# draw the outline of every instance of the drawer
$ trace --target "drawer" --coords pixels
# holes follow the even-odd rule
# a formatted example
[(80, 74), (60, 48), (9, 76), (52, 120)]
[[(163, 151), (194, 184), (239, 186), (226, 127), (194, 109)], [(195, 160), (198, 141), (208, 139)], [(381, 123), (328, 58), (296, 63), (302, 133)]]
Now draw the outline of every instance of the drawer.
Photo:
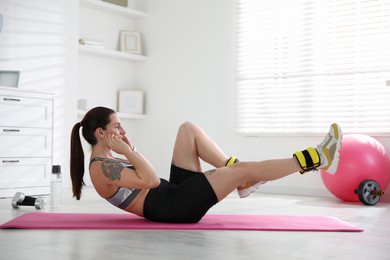
[(0, 127), (0, 157), (50, 157), (52, 153), (52, 129), (40, 128), (24, 128), (4, 127)]
[(35, 98), (14, 96), (10, 95), (0, 95), (0, 126), (8, 126), (31, 127), (45, 127), (52, 128), (52, 119), (53, 101), (50, 99)]
[(13, 158), (0, 158), (0, 189), (20, 189), (26, 187), (45, 187), (50, 186), (51, 162), (51, 158), (20, 158), (17, 157)]

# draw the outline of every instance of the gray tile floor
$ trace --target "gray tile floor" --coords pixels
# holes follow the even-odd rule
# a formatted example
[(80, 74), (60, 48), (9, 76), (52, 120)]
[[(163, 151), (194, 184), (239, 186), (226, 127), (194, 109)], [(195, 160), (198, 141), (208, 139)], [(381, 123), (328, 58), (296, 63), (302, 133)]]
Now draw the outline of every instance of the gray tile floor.
[[(122, 231), (114, 230), (0, 230), (0, 259), (57, 259), (104, 259), (108, 260), (125, 259), (262, 259), (384, 259), (390, 260), (390, 204), (382, 202), (373, 207), (365, 206), (359, 203), (344, 203), (332, 198), (302, 197), (259, 193), (240, 200), (236, 194), (232, 194), (225, 200), (211, 209), (210, 213), (236, 214), (317, 215), (327, 215), (337, 217), (352, 224), (363, 227), (365, 231), (361, 233), (313, 232), (275, 232), (253, 231), (158, 231), (126, 230)], [(87, 188), (81, 201), (71, 199), (70, 191), (64, 190), (62, 208), (52, 210), (48, 204), (42, 211), (110, 213), (124, 213), (96, 196), (92, 188)], [(19, 215), (27, 212), (36, 211), (35, 207), (25, 207), (18, 209), (11, 209), (11, 199), (0, 199), (0, 223), (3, 223)]]

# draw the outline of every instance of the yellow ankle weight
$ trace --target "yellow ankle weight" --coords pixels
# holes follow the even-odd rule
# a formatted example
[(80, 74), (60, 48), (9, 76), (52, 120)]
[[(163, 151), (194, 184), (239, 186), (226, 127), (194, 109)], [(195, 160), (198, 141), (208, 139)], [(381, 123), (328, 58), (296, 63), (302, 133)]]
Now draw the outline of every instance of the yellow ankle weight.
[(227, 161), (225, 165), (228, 166), (233, 164), (238, 161), (237, 158), (232, 156), (233, 157), (230, 157), (228, 161)]
[(293, 155), (297, 160), (302, 170), (299, 172), (302, 174), (306, 173), (308, 171), (315, 170), (319, 165), (320, 167), (320, 158), (315, 148), (311, 147), (310, 147), (305, 150), (301, 151), (298, 151)]

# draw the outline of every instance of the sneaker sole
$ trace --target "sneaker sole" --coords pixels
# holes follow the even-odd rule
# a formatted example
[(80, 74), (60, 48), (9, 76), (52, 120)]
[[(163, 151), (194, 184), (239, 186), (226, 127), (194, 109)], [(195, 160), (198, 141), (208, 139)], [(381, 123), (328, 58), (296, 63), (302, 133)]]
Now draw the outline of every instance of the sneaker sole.
[(242, 190), (237, 189), (239, 197), (242, 198), (248, 197), (248, 196), (256, 191), (261, 185), (266, 183), (268, 181), (263, 181), (259, 182), (245, 189), (240, 189)]

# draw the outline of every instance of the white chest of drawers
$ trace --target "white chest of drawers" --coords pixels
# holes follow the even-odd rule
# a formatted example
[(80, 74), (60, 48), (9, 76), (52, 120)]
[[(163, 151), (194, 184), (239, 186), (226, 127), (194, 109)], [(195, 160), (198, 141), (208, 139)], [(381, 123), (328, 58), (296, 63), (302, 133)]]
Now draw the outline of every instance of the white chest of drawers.
[(53, 116), (53, 95), (48, 93), (34, 92), (10, 88), (0, 87), (0, 197), (12, 197), (17, 191), (22, 192), (28, 195), (50, 194), (50, 178), (52, 162)]

